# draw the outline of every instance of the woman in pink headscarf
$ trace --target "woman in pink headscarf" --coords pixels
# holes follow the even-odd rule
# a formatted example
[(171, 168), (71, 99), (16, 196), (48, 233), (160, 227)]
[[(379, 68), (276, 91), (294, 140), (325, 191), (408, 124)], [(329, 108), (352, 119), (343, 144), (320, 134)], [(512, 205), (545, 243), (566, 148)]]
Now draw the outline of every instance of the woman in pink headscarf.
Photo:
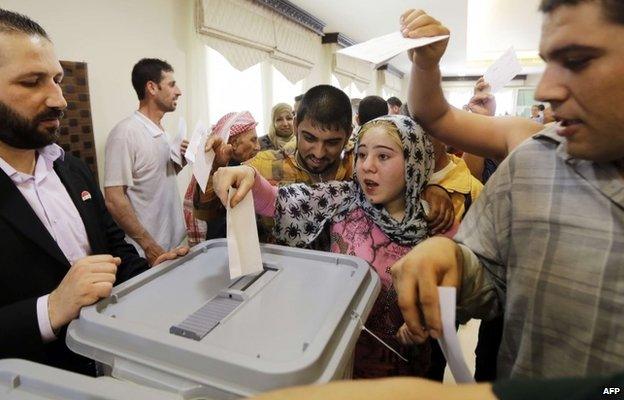
[[(226, 211), (212, 189), (212, 177), (208, 182), (205, 193), (202, 192), (193, 176), (186, 193), (184, 204), (184, 210), (190, 247), (201, 241), (216, 238), (224, 238), (226, 234)], [(257, 123), (249, 111), (231, 112), (222, 117), (212, 128), (212, 135), (223, 137), (229, 137), (228, 144), (224, 150), (229, 156), (228, 166), (236, 166), (249, 159), (253, 158), (260, 149), (256, 131)]]

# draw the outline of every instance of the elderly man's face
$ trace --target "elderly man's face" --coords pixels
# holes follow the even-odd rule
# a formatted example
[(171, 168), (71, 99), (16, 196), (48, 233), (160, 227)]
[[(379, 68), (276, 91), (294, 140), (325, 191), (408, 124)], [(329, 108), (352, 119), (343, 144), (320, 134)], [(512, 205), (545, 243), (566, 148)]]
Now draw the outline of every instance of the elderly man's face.
[(259, 152), (260, 146), (257, 137), (256, 129), (253, 128), (245, 132), (238, 134), (230, 139), (233, 149), (233, 153), (232, 158), (238, 162), (244, 162), (254, 157)]
[(53, 44), (46, 39), (36, 35), (28, 35), (20, 33), (0, 33), (0, 141), (12, 147), (26, 149), (35, 149), (54, 142), (58, 138), (60, 119), (63, 114), (62, 110), (67, 106), (59, 84), (63, 76), (63, 71), (54, 52)]
[(574, 6), (561, 6), (545, 16), (540, 47), (540, 52), (547, 64), (546, 69), (536, 92), (536, 98), (542, 101), (550, 102), (556, 119), (561, 121), (560, 135), (568, 139), (567, 152), (574, 157), (601, 162), (613, 161), (624, 158), (624, 80), (624, 26), (610, 21), (603, 14), (601, 2), (586, 1)]

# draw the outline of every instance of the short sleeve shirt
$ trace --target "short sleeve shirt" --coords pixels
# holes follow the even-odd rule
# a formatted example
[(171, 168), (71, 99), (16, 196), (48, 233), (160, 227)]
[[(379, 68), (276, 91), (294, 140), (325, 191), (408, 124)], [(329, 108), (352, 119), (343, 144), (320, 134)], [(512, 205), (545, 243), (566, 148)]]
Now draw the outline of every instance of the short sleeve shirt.
[[(137, 110), (134, 114), (118, 123), (108, 135), (105, 152), (105, 187), (126, 186), (128, 197), (139, 221), (161, 247), (168, 250), (178, 245), (183, 241), (185, 234), (183, 212), (177, 185), (177, 179), (174, 165), (170, 157), (170, 146), (165, 132)], [(144, 254), (139, 245), (127, 236), (126, 239), (136, 247), (140, 254)]]

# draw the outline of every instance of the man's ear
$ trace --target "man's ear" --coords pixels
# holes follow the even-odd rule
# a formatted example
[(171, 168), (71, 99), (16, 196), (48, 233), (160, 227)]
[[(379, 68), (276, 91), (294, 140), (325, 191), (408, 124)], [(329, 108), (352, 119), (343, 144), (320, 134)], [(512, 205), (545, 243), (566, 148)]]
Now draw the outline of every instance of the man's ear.
[(228, 144), (232, 146), (232, 148), (234, 148), (238, 146), (239, 142), (239, 135), (235, 135), (237, 136), (230, 137), (229, 141), (228, 139)]
[(152, 81), (148, 81), (146, 84), (146, 93), (148, 93), (152, 95), (153, 96), (157, 93), (158, 89), (158, 84)]

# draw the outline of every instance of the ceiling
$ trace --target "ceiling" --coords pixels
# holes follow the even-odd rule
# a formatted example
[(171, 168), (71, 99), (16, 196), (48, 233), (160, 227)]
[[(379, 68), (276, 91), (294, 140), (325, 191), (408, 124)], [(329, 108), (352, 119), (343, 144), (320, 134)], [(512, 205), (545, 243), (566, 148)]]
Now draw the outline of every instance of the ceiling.
[[(535, 60), (538, 45), (541, 17), (537, 9), (538, 0), (525, 0), (521, 2), (506, 0), (389, 0), (382, 1), (371, 0), (288, 0), (326, 23), (324, 33), (339, 32), (358, 42), (365, 41), (398, 30), (400, 14), (411, 8), (421, 8), (448, 27), (451, 32), (451, 40), (441, 64), (442, 74), (448, 76), (480, 75), (495, 58), (494, 54), (500, 54), (511, 45), (533, 55), (531, 60), (523, 61), (523, 73), (532, 73), (541, 72), (542, 68), (541, 63)], [(479, 62), (467, 60), (469, 9), (482, 18), (473, 18), (480, 25), (472, 27), (471, 50), (483, 48), (483, 55)], [(409, 71), (410, 63), (406, 55), (402, 54), (391, 61), (392, 65), (405, 72)], [(475, 43), (475, 32), (481, 34), (479, 43)], [(488, 33), (488, 28), (495, 31)], [(492, 43), (498, 38), (498, 43)]]

